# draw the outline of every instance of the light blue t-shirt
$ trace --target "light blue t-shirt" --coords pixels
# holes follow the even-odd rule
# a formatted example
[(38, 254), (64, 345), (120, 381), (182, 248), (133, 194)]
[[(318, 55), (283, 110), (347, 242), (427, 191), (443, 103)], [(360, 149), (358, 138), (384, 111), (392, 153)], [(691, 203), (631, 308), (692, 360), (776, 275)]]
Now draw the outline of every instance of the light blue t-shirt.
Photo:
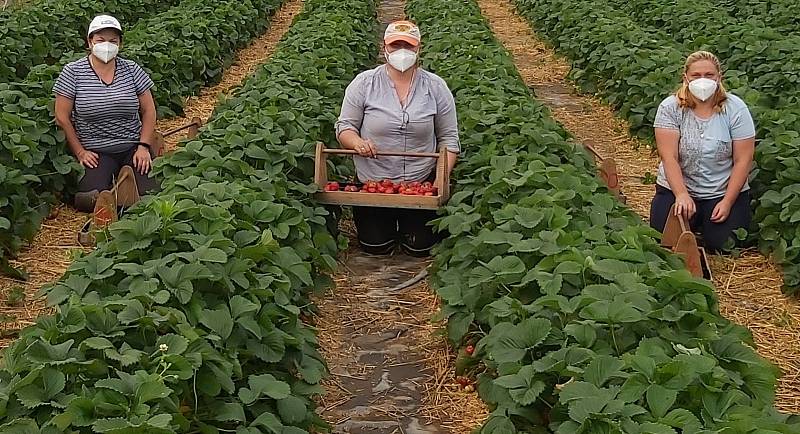
[[(747, 106), (739, 97), (729, 93), (721, 113), (716, 113), (709, 119), (702, 119), (696, 116), (692, 110), (680, 108), (676, 96), (672, 95), (664, 100), (659, 106), (654, 124), (655, 128), (678, 130), (680, 134), (679, 149), (679, 163), (687, 190), (692, 197), (698, 199), (712, 199), (724, 196), (732, 172), (733, 162), (733, 154), (732, 141), (751, 138), (755, 136), (754, 122)], [(670, 189), (662, 162), (658, 167), (657, 184)], [(749, 185), (746, 181), (741, 191), (749, 190)]]

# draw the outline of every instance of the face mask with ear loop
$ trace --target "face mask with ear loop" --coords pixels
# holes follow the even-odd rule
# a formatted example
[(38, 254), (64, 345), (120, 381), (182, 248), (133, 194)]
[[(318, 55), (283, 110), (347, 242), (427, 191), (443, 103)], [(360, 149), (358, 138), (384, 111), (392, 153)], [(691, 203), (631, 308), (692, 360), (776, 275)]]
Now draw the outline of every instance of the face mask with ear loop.
[(405, 72), (415, 64), (417, 60), (417, 53), (408, 49), (400, 49), (391, 53), (385, 52), (386, 61), (394, 68), (401, 72)]
[(118, 55), (119, 48), (118, 45), (111, 42), (100, 42), (102, 43), (97, 43), (92, 46), (92, 51), (93, 55), (99, 59), (104, 63), (108, 63)]
[(699, 78), (689, 82), (688, 86), (689, 90), (695, 97), (704, 102), (708, 100), (717, 91), (718, 87), (717, 81), (711, 79), (705, 78)]

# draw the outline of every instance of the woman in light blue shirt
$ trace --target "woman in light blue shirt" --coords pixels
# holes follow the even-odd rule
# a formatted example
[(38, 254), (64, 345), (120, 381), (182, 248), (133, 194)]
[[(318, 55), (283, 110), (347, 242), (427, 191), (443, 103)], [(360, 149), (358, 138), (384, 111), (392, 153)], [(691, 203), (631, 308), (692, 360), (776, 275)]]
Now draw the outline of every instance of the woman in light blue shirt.
[(690, 55), (685, 62), (683, 82), (676, 94), (665, 99), (659, 106), (654, 125), (656, 142), (661, 161), (658, 170), (656, 193), (651, 205), (650, 221), (653, 228), (663, 231), (671, 206), (675, 203), (675, 213), (685, 215), (695, 232), (701, 232), (704, 245), (709, 251), (720, 251), (738, 228), (749, 228), (751, 217), (748, 177), (752, 166), (755, 141), (755, 130), (752, 117), (745, 103), (735, 95), (726, 92), (722, 82), (721, 65), (716, 56), (708, 52), (700, 51)]

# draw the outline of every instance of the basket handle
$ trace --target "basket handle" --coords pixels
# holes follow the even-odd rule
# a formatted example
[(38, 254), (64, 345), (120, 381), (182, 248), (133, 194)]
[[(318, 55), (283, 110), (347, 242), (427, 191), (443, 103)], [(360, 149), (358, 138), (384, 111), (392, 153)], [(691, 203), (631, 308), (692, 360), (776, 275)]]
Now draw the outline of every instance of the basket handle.
[[(432, 158), (439, 158), (441, 154), (437, 153), (413, 152), (391, 151), (378, 151), (376, 155), (381, 156), (404, 156), (409, 157)], [(322, 152), (326, 154), (351, 155), (359, 155), (355, 150), (332, 148), (325, 148)]]

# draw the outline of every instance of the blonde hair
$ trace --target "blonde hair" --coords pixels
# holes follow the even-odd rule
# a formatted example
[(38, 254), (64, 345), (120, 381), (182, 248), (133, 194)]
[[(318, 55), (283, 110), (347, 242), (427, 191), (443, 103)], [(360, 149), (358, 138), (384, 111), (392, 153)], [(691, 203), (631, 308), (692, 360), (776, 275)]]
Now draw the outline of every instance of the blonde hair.
[(707, 51), (698, 51), (689, 55), (685, 62), (683, 70), (683, 78), (682, 83), (676, 92), (678, 103), (681, 108), (695, 108), (699, 102), (697, 98), (689, 91), (688, 82), (686, 78), (690, 67), (695, 63), (699, 61), (708, 61), (714, 64), (720, 77), (719, 85), (715, 93), (712, 97), (715, 112), (722, 112), (724, 109), (724, 105), (727, 99), (727, 92), (722, 81), (722, 66), (717, 56)]

